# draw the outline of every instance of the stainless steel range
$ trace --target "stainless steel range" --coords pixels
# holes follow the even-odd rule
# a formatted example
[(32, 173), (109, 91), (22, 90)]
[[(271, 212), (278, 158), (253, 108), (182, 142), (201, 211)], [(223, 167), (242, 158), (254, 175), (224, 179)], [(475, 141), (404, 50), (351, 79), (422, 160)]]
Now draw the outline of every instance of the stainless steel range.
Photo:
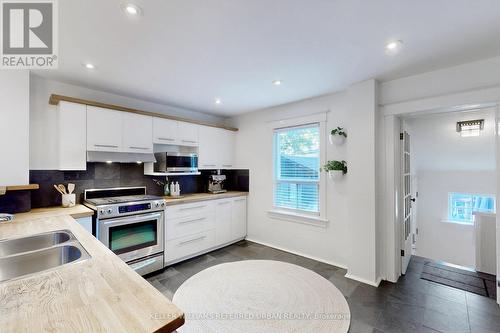
[(158, 196), (146, 195), (146, 187), (128, 187), (124, 188), (98, 189), (84, 190), (84, 204), (95, 211), (93, 229), (95, 236), (105, 245), (126, 262), (139, 274), (144, 275), (162, 269), (164, 265), (164, 218), (165, 200)]

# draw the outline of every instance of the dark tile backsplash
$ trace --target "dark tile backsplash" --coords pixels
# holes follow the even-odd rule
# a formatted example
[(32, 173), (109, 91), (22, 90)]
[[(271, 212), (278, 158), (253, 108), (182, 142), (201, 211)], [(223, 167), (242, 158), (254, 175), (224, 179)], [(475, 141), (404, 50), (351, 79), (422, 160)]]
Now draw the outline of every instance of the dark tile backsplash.
[[(68, 183), (74, 183), (76, 187), (77, 202), (83, 202), (83, 193), (85, 189), (139, 186), (147, 186), (147, 194), (160, 195), (163, 193), (163, 188), (155, 183), (154, 180), (165, 181), (165, 177), (155, 176), (144, 176), (143, 165), (132, 163), (114, 163), (110, 164), (104, 163), (87, 163), (87, 171), (81, 171), (35, 170), (30, 170), (30, 183), (36, 183), (40, 185), (40, 189), (31, 191), (31, 208), (37, 208), (42, 207), (57, 206), (61, 204), (61, 196), (52, 186), (61, 183), (65, 185)], [(202, 174), (198, 176), (169, 176), (168, 180), (171, 181), (179, 182), (182, 194), (206, 192), (208, 185), (208, 176), (216, 171), (202, 171)], [(223, 170), (222, 173), (227, 175), (226, 189), (230, 190), (248, 191), (249, 185), (249, 170)], [(2, 200), (0, 196), (0, 211), (5, 211), (9, 212), (9, 210), (2, 210)], [(14, 200), (4, 200), (9, 202)], [(19, 201), (18, 197), (15, 200)]]

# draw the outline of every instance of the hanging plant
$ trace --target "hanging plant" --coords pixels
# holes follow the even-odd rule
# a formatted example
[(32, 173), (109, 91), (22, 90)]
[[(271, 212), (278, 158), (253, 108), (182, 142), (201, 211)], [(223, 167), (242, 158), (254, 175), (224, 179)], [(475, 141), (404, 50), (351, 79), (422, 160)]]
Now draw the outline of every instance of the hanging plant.
[(326, 172), (328, 172), (330, 178), (338, 178), (346, 174), (348, 169), (347, 166), (347, 162), (343, 160), (341, 161), (331, 160), (326, 163), (323, 168)]
[(333, 128), (330, 134), (329, 139), (331, 144), (335, 144), (339, 145), (344, 143), (345, 139), (347, 138), (347, 134), (344, 128), (340, 127), (338, 127), (334, 129)]
[(344, 136), (342, 137), (347, 138), (347, 134), (344, 129), (345, 128), (340, 127), (336, 127), (338, 128), (332, 129), (331, 134), (333, 136), (337, 135), (340, 136)]

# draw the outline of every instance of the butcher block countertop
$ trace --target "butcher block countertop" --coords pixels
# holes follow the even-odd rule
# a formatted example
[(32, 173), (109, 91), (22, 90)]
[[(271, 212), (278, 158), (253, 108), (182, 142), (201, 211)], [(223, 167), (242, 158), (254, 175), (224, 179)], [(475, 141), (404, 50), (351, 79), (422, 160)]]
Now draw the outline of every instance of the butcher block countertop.
[(165, 196), (164, 198), (166, 201), (166, 205), (169, 206), (177, 204), (180, 204), (196, 202), (210, 200), (214, 200), (233, 197), (246, 196), (248, 195), (248, 192), (228, 191), (228, 192), (217, 194), (205, 193), (201, 193), (189, 194), (181, 196), (181, 198), (173, 198), (169, 196)]
[[(0, 282), (0, 328), (1, 333), (17, 332), (172, 332), (184, 323), (184, 314), (163, 295), (83, 228), (70, 216), (72, 209), (64, 209), (65, 214), (61, 215), (59, 209), (55, 209), (52, 216), (47, 210), (18, 214), (14, 221), (0, 224), (0, 239), (19, 237), (55, 230), (68, 229), (73, 233), (90, 255), (90, 259), (65, 265), (54, 269), (7, 281)], [(77, 206), (75, 215), (81, 216), (83, 208)]]

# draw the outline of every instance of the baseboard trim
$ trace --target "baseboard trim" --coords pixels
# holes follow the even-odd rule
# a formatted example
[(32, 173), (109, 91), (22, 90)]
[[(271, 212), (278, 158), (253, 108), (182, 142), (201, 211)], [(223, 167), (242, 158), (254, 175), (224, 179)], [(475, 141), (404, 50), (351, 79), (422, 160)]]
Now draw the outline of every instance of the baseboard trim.
[(337, 263), (326, 260), (312, 256), (296, 251), (291, 250), (286, 248), (277, 246), (269, 243), (257, 240), (256, 239), (247, 237), (246, 240), (266, 246), (279, 250), (287, 252), (320, 262), (334, 266), (344, 269), (348, 269), (347, 266)]
[(372, 281), (353, 275), (348, 272), (345, 276), (345, 277), (362, 283), (367, 284), (372, 286), (377, 287), (380, 285), (382, 279), (380, 278), (379, 277), (376, 281)]

